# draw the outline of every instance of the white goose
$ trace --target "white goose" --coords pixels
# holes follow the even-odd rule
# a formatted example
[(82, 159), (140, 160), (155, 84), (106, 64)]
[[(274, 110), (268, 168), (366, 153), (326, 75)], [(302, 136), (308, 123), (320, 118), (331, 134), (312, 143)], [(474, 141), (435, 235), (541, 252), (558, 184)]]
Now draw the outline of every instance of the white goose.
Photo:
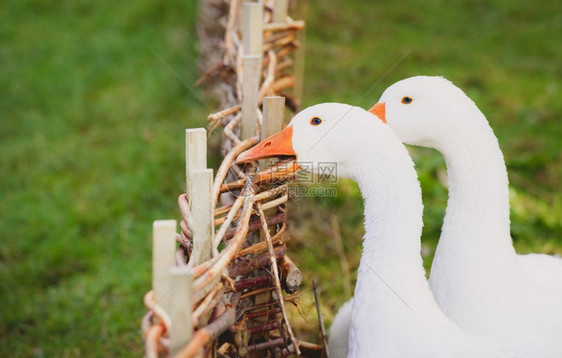
[[(504, 159), (497, 140), (485, 117), (471, 99), (449, 81), (441, 77), (418, 76), (399, 81), (384, 92), (379, 101), (371, 110), (390, 126), (404, 143), (433, 148), (443, 153), (447, 164), (450, 193), (443, 229), (431, 273), (430, 285), (436, 288), (442, 285), (448, 286), (447, 280), (457, 285), (466, 285), (462, 278), (451, 273), (452, 265), (458, 270), (464, 270), (455, 261), (461, 257), (470, 267), (476, 263), (467, 258), (464, 245), (469, 245), (480, 263), (485, 263), (489, 258), (497, 259), (497, 255), (506, 254), (513, 256), (512, 242), (510, 232), (508, 179)], [(562, 259), (542, 254), (517, 255), (517, 260), (521, 268), (534, 284), (562, 298)], [(481, 251), (477, 245), (485, 246), (485, 251)], [(443, 287), (445, 291), (456, 288)], [(436, 292), (437, 300), (441, 295)]]
[[(562, 260), (546, 255), (515, 255), (510, 235), (508, 184), (506, 167), (497, 140), (485, 117), (468, 97), (450, 82), (440, 77), (419, 76), (403, 80), (389, 87), (370, 111), (388, 124), (403, 142), (438, 149), (444, 156), (448, 167), (449, 199), (441, 236), (431, 269), (430, 286), (439, 306), (451, 320), (469, 332), (490, 337), (514, 338), (537, 347), (550, 347), (550, 356), (562, 357)], [(335, 341), (330, 345), (342, 345), (336, 335), (345, 332), (348, 319), (345, 310), (337, 314), (331, 329)]]
[(412, 161), (403, 145), (390, 129), (371, 114), (357, 107), (341, 104), (329, 103), (310, 107), (297, 114), (286, 129), (260, 143), (239, 157), (238, 163), (275, 156), (294, 155), (299, 163), (307, 163), (315, 171), (320, 163), (335, 163), (339, 177), (353, 178), (359, 185), (365, 201), (365, 236), (351, 316), (350, 345), (349, 357), (504, 357), (527, 356), (512, 343), (509, 348), (468, 334), (450, 322), (438, 308), (425, 277), (420, 251), (420, 236), (422, 228), (422, 210), (421, 192)]

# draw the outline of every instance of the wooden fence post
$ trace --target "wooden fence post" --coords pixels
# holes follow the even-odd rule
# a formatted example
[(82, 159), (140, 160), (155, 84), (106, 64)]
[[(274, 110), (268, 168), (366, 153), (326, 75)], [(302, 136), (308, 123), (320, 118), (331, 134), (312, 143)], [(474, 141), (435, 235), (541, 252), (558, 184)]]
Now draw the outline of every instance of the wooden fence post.
[(273, 21), (274, 23), (285, 22), (287, 16), (288, 10), (288, 1), (286, 0), (275, 0), (273, 6)]
[(189, 262), (189, 266), (195, 266), (210, 259), (213, 245), (214, 227), (214, 213), (212, 191), (213, 173), (213, 169), (205, 169), (190, 172), (192, 186), (191, 190), (192, 194), (191, 209), (193, 217), (193, 250)]
[(212, 200), (212, 187), (213, 173), (212, 169), (207, 169), (207, 134), (205, 128), (197, 128), (195, 129), (186, 129), (186, 192), (194, 222), (193, 233), (193, 250), (189, 262), (189, 266), (191, 267), (209, 259), (211, 254), (212, 242), (214, 231), (214, 222)]
[(191, 183), (190, 172), (198, 170), (202, 170), (207, 168), (207, 131), (203, 128), (196, 128), (194, 129), (186, 129), (186, 190), (188, 202), (191, 204), (192, 194), (190, 190), (192, 186)]
[(191, 324), (192, 306), (192, 294), (191, 290), (192, 284), (192, 280), (191, 269), (185, 266), (181, 267), (175, 266), (169, 268), (169, 280), (172, 286), (173, 293), (171, 296), (171, 302), (170, 315), (171, 319), (170, 340), (170, 344), (169, 349), (171, 357), (175, 357), (178, 352), (188, 344), (191, 338), (193, 329)]
[(175, 259), (176, 241), (175, 237), (177, 224), (175, 220), (159, 220), (153, 222), (153, 251), (152, 284), (155, 301), (167, 312), (169, 312), (171, 300), (169, 290), (170, 288), (168, 271), (170, 267), (175, 265)]
[(266, 96), (263, 101), (263, 121), (261, 131), (261, 140), (262, 140), (280, 131), (283, 127), (284, 118), (285, 102), (285, 97), (281, 96)]
[(251, 2), (245, 2), (243, 5), (243, 18), (242, 35), (244, 51), (244, 55), (259, 55), (261, 60), (263, 53), (263, 4), (260, 2), (255, 3)]
[(255, 136), (257, 133), (258, 124), (257, 119), (258, 101), (259, 83), (261, 75), (260, 66), (262, 61), (260, 55), (245, 55), (243, 58), (243, 73), (242, 88), (243, 86), (242, 102), (241, 139), (243, 140)]
[[(263, 120), (261, 128), (261, 140), (262, 140), (278, 132), (283, 128), (285, 104), (285, 97), (281, 96), (269, 96), (264, 98), (263, 103)], [(272, 159), (268, 159), (260, 161), (260, 169), (264, 168), (272, 162)]]
[(238, 12), (237, 20), (238, 28), (241, 31), (243, 27), (243, 7), (244, 3), (251, 2), (253, 1), (251, 0), (238, 0), (237, 4), (238, 8), (237, 10)]
[(257, 119), (258, 100), (259, 86), (261, 78), (261, 70), (263, 59), (263, 3), (244, 2), (242, 6), (243, 12), (243, 17), (242, 36), (244, 52), (243, 63), (242, 90), (242, 106), (241, 139), (243, 140), (255, 136), (258, 128)]

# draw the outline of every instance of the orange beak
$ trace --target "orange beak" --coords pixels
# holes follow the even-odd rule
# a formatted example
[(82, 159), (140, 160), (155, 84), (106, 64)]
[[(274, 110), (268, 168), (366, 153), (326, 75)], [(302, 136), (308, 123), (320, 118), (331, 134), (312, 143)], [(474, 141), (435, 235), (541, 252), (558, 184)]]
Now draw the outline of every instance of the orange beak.
[(240, 154), (236, 160), (236, 164), (240, 164), (261, 159), (283, 156), (296, 156), (292, 145), (293, 127), (289, 126), (277, 133), (267, 138), (248, 150)]
[(368, 111), (370, 112), (376, 116), (384, 123), (386, 123), (386, 119), (385, 114), (386, 110), (385, 109), (385, 104), (384, 102), (380, 103), (381, 102), (377, 103)]

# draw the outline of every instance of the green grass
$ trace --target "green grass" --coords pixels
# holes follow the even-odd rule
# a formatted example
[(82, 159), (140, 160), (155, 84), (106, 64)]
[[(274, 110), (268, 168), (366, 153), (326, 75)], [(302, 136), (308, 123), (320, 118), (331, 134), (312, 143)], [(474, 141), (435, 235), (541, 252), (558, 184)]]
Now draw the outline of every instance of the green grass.
[[(204, 118), (216, 104), (202, 104), (163, 61), (189, 84), (196, 80), (196, 37), (194, 29), (197, 2), (143, 0), (124, 3), (106, 1), (58, 1), (6, 1), (0, 10), (0, 231), (3, 240), (0, 249), (0, 354), (15, 356), (140, 356), (143, 350), (139, 326), (144, 310), (141, 297), (150, 287), (150, 232), (153, 219), (177, 218), (176, 199), (184, 187), (183, 128), (206, 125)], [(518, 252), (562, 253), (562, 154), (560, 150), (562, 103), (559, 99), (562, 91), (562, 47), (558, 46), (562, 25), (562, 4), (555, 2), (530, 3), (521, 0), (467, 1), (453, 3), (445, 1), (369, 2), (352, 0), (309, 2), (305, 105), (333, 100), (369, 107), (387, 86), (400, 79), (417, 74), (445, 75), (465, 90), (489, 118), (504, 150), (512, 184), (512, 230)], [(310, 335), (315, 325), (309, 292), (311, 277), (317, 277), (323, 286), (323, 308), (328, 322), (344, 298), (339, 259), (326, 218), (337, 213), (352, 272), (358, 265), (362, 233), (362, 202), (355, 184), (345, 181), (337, 185), (338, 198), (303, 198), (292, 204), (291, 240), (290, 254), (305, 273), (302, 306), (305, 319), (298, 322), (298, 332)], [(429, 264), (439, 234), (447, 193), (437, 178), (444, 169), (441, 157), (432, 150), (415, 150), (415, 156), (424, 192), (425, 212), (424, 244)]]
[(0, 352), (14, 356), (142, 356), (139, 323), (143, 313), (142, 294), (150, 288), (150, 233), (153, 219), (177, 217), (175, 199), (183, 186), (183, 128), (204, 125), (207, 110), (154, 54), (161, 56), (190, 83), (196, 78), (194, 25), (195, 7), (191, 2), (134, 1), (125, 5), (114, 1), (49, 3), (36, 1), (4, 3), (0, 25), (2, 40), (0, 75), (1, 100), (0, 161), (1, 194), (0, 212), (2, 237), (0, 273), (2, 296)]

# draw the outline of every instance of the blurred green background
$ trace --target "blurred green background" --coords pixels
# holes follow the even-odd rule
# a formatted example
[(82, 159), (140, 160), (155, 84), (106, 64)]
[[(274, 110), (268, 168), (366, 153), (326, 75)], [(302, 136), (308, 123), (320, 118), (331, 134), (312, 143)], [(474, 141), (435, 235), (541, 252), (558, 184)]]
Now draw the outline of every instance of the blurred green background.
[[(184, 187), (183, 128), (205, 126), (207, 113), (217, 109), (217, 101), (207, 94), (204, 105), (181, 81), (191, 85), (197, 78), (196, 1), (129, 1), (4, 1), (0, 9), (0, 270), (0, 354), (15, 356), (141, 356), (143, 350), (139, 325), (145, 311), (141, 298), (150, 287), (151, 227), (153, 219), (179, 218), (175, 200)], [(562, 45), (562, 3), (558, 1), (484, 0), (447, 1), (443, 0), (377, 1), (309, 1), (307, 29), (305, 105), (334, 100), (369, 107), (391, 83), (416, 74), (444, 75), (466, 91), (487, 115), (505, 153), (512, 189), (512, 233), (518, 252), (562, 253), (562, 152), (560, 148), (562, 133)], [(358, 263), (362, 236), (362, 200), (355, 184), (345, 181), (338, 184), (337, 198), (301, 198), (293, 203), (290, 248), (291, 256), (305, 273), (300, 314), (293, 314), (298, 333), (313, 338), (316, 323), (310, 300), (310, 281), (315, 276), (322, 284), (322, 308), (328, 322), (346, 297), (340, 259), (328, 218), (337, 215), (353, 280)], [(425, 204), (423, 251), (428, 268), (439, 233), (447, 196), (443, 183), (444, 163), (440, 156), (432, 150), (413, 150), (422, 184)]]

